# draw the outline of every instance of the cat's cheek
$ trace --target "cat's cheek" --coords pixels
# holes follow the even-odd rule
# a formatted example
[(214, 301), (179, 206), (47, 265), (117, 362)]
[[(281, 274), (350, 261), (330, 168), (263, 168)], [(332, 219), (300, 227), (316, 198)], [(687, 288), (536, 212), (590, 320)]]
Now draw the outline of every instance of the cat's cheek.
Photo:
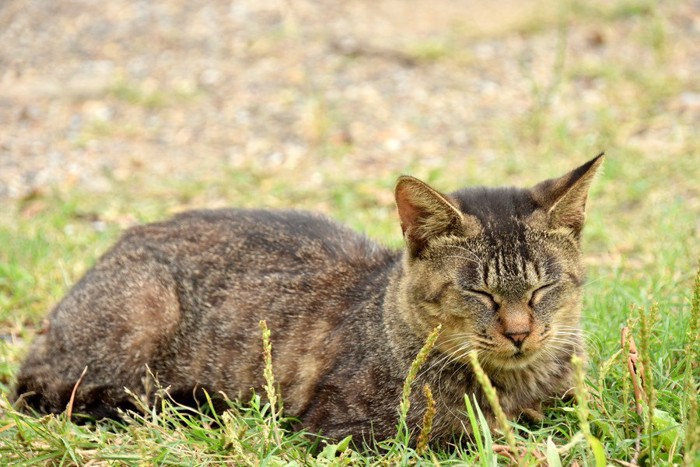
[(560, 301), (553, 306), (554, 311), (551, 314), (550, 320), (552, 325), (561, 328), (574, 329), (578, 329), (580, 325), (581, 311), (580, 299), (577, 297), (572, 297), (567, 300)]
[(443, 314), (442, 312), (440, 303), (428, 302), (423, 302), (420, 307), (423, 315), (434, 317), (438, 317)]
[(450, 318), (458, 320), (473, 319), (473, 316), (470, 310), (465, 308), (451, 307), (445, 315), (450, 317)]

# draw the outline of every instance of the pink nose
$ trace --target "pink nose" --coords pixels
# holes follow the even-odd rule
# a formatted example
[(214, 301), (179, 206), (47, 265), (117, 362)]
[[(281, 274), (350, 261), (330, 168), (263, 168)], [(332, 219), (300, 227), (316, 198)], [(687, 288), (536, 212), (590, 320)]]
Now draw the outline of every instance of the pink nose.
[(516, 348), (520, 349), (522, 345), (526, 338), (530, 335), (530, 331), (519, 331), (517, 332), (505, 332), (504, 335), (506, 337), (514, 344)]

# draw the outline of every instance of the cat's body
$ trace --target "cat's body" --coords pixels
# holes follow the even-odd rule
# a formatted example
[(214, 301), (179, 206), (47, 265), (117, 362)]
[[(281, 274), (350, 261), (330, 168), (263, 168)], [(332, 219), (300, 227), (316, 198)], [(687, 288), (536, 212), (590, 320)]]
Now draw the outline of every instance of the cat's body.
[[(403, 177), (397, 186), (397, 203), (407, 244), (406, 252), (391, 251), (323, 217), (294, 211), (229, 210), (188, 212), (170, 221), (133, 228), (98, 262), (51, 313), (47, 331), (38, 336), (18, 376), (16, 392), (24, 404), (42, 412), (63, 412), (86, 365), (88, 369), (77, 388), (72, 412), (114, 417), (118, 408), (132, 408), (125, 386), (141, 396), (149, 396), (149, 370), (175, 398), (190, 399), (197, 388), (246, 400), (253, 390), (263, 394), (263, 355), (258, 321), (265, 320), (272, 333), (274, 375), (280, 386), (286, 414), (298, 418), (304, 428), (337, 439), (351, 434), (357, 439), (386, 438), (395, 433), (402, 385), (413, 359), (434, 327), (441, 323), (442, 333), (416, 383), (430, 385), (438, 407), (432, 436), (439, 441), (465, 429), (464, 394), (475, 394), (490, 419), (490, 411), (466, 358), (468, 350), (475, 349), (499, 393), (505, 412), (513, 418), (570, 388), (570, 357), (583, 354), (579, 326), (582, 275), (578, 239), (588, 185), (600, 161), (599, 157), (559, 180), (544, 182), (531, 190), (501, 189), (470, 189), (443, 196), (413, 178)], [(425, 406), (421, 390), (414, 391), (408, 426), (419, 426)]]

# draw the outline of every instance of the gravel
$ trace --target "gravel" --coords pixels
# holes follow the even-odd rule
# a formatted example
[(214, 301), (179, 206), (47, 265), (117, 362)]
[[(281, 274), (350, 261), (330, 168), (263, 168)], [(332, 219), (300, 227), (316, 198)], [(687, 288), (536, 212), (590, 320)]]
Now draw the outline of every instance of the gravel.
[(700, 73), (700, 5), (696, 2), (675, 2), (654, 14), (623, 15), (603, 21), (583, 14), (570, 19), (563, 30), (555, 2), (511, 1), (390, 0), (190, 1), (4, 0), (0, 7), (0, 199), (20, 199), (47, 189), (111, 190), (114, 182), (137, 174), (191, 178), (228, 168), (305, 173), (310, 181), (334, 170), (350, 177), (401, 173), (408, 165), (465, 167), (467, 157), (489, 168), (503, 149), (504, 132), (509, 132), (542, 105), (541, 98), (549, 96), (545, 110), (552, 118), (567, 120), (575, 132), (595, 134), (599, 121), (595, 110), (609, 105), (611, 118), (625, 122), (625, 102), (639, 98), (633, 86), (611, 86), (603, 74), (586, 72), (614, 67), (631, 71), (658, 66), (658, 52), (646, 38), (655, 21), (661, 21), (668, 38), (663, 64), (679, 83), (663, 103), (666, 116), (650, 131), (628, 130), (637, 136), (630, 144), (653, 147), (674, 135), (690, 134), (700, 121), (697, 80)]

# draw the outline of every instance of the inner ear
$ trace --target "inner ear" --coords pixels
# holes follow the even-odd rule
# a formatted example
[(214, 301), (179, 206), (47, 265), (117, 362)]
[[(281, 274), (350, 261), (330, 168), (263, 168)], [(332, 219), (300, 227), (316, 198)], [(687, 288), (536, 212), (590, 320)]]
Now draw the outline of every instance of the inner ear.
[(423, 182), (413, 177), (403, 176), (398, 179), (395, 191), (395, 197), (402, 230), (411, 257), (419, 256), (431, 240), (438, 237), (448, 235), (465, 235), (465, 216), (449, 197), (438, 192)]

